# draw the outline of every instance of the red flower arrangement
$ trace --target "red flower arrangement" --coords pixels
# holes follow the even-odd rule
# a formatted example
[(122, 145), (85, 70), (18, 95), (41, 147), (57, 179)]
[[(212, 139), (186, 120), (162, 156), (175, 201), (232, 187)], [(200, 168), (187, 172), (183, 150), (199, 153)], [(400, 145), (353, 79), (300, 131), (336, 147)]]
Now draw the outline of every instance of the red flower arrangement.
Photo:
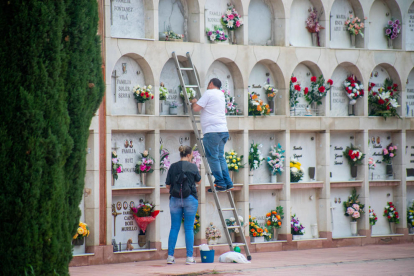
[(388, 221), (390, 222), (394, 222), (397, 224), (399, 224), (399, 213), (397, 212), (395, 207), (393, 203), (391, 202), (387, 202), (387, 206), (385, 207), (383, 216), (387, 217)]
[(330, 78), (326, 83), (324, 77), (321, 75), (318, 80), (317, 80), (316, 76), (312, 76), (311, 79), (311, 86), (310, 90), (307, 88), (305, 88), (306, 93), (305, 94), (305, 98), (309, 105), (310, 105), (314, 102), (321, 106), (322, 102), (322, 98), (326, 96), (328, 91), (331, 89), (333, 82)]
[(343, 84), (346, 92), (350, 100), (350, 104), (352, 105), (356, 104), (356, 100), (361, 97), (364, 96), (364, 92), (363, 85), (354, 75), (350, 75), (344, 82)]

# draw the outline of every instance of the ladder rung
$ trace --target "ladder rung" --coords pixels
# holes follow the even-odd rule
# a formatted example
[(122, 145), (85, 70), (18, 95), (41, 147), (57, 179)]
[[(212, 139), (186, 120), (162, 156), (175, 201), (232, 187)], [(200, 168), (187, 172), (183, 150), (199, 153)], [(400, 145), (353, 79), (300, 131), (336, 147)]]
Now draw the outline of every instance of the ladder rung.
[(198, 85), (185, 85), (185, 87), (190, 88), (198, 88)]
[(241, 226), (237, 225), (233, 226), (229, 226), (226, 228), (230, 229), (241, 228)]
[(194, 120), (195, 123), (200, 123), (202, 121), (198, 120)]
[(179, 69), (183, 71), (190, 71), (194, 69), (192, 68), (186, 68), (180, 67)]
[(232, 211), (235, 209), (233, 208), (223, 208), (220, 210), (225, 211)]

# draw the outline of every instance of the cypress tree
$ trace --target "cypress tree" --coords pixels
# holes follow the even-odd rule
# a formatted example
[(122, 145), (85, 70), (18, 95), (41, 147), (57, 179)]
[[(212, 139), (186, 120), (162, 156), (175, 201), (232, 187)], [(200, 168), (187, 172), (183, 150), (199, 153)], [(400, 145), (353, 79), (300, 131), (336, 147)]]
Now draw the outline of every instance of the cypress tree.
[(26, 272), (37, 275), (68, 275), (68, 264), (71, 258), (71, 239), (75, 232), (80, 213), (78, 206), (80, 202), (84, 183), (88, 131), (91, 119), (101, 100), (104, 87), (102, 81), (99, 37), (96, 36), (98, 17), (96, 0), (63, 1), (55, 0), (44, 1), (36, 0), (12, 0), (0, 2), (0, 98), (0, 175), (2, 176), (0, 196), (1, 207), (0, 212), (0, 275), (22, 275)]

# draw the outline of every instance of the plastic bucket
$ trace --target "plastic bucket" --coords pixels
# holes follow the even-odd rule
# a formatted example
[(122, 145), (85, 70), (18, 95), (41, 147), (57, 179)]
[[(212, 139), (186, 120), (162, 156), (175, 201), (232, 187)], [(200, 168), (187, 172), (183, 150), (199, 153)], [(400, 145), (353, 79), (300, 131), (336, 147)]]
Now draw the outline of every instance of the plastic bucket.
[(214, 263), (214, 260), (215, 250), (211, 250), (209, 251), (200, 251), (201, 259), (202, 263)]

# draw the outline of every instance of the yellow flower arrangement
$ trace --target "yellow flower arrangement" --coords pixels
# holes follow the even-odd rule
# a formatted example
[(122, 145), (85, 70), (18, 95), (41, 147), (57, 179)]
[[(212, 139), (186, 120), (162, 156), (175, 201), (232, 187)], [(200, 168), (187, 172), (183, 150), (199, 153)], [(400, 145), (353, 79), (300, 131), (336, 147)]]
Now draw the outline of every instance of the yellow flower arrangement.
[(76, 239), (81, 239), (85, 237), (88, 237), (90, 233), (89, 229), (86, 223), (80, 222), (79, 223), (79, 227), (77, 229), (76, 233), (73, 237), (74, 241)]

